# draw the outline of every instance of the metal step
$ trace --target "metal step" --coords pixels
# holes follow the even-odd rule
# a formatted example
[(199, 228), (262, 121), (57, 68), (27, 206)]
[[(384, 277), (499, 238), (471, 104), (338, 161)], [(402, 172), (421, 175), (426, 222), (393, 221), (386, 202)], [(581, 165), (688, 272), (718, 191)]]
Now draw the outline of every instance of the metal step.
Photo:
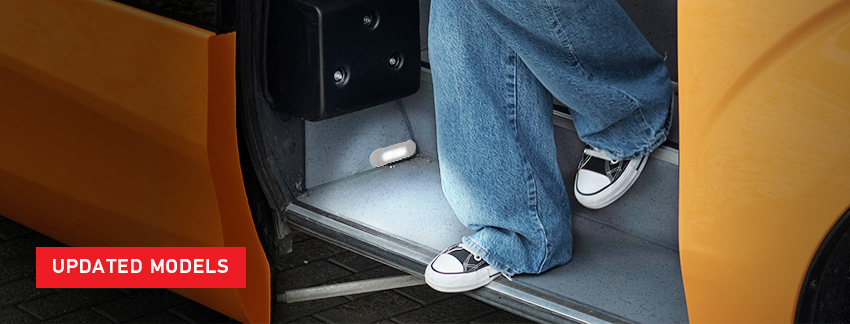
[[(293, 203), (288, 208), (286, 214), (288, 220), (293, 227), (336, 244), (414, 275), (422, 276), (426, 265), (438, 251), (421, 247), (414, 243), (382, 232), (356, 222), (330, 214), (304, 203)], [(538, 322), (558, 323), (562, 322), (579, 323), (622, 323), (628, 320), (588, 305), (528, 287), (516, 281), (512, 282), (501, 278), (484, 287), (466, 294), (478, 300)]]
[[(424, 73), (420, 92), (403, 100), (403, 104), (391, 103), (319, 123), (309, 123), (305, 126), (308, 191), (287, 209), (287, 221), (293, 226), (415, 275), (422, 275), (426, 265), (437, 252), (472, 233), (460, 224), (442, 194), (438, 169), (432, 92), (429, 75)], [(540, 322), (687, 322), (687, 315), (677, 249), (678, 151), (669, 147), (656, 152), (642, 175), (627, 194), (609, 207), (599, 210), (584, 209), (571, 198), (575, 240), (573, 260), (568, 264), (535, 276), (519, 275), (512, 282), (502, 278), (469, 294), (475, 298)], [(583, 145), (567, 123), (555, 116), (555, 137), (563, 178), (569, 189), (572, 185)], [(419, 150), (416, 157), (404, 162), (375, 169), (368, 164), (368, 156), (374, 149), (402, 141), (415, 136)], [(404, 115), (409, 117), (410, 127), (405, 126)]]
[[(573, 218), (575, 239), (575, 257), (570, 263), (540, 275), (519, 275), (510, 281), (500, 278), (486, 287), (470, 293), (473, 297), (537, 321), (618, 322), (686, 322), (687, 318), (677, 251), (609, 226), (596, 217), (575, 213)], [(381, 168), (316, 188), (288, 208), (286, 215), (292, 226), (416, 275), (421, 275), (430, 259), (443, 248), (458, 241), (461, 235), (470, 234), (456, 219), (442, 196), (437, 165), (422, 158), (399, 164), (392, 168)]]

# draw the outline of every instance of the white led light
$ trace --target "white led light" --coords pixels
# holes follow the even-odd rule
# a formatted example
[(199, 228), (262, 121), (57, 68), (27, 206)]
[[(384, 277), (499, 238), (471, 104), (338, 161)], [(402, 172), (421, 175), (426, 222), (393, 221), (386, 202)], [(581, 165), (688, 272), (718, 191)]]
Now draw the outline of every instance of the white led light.
[(406, 156), (409, 155), (408, 151), (406, 147), (399, 147), (382, 153), (381, 156), (381, 160), (385, 162), (396, 160)]
[(381, 148), (374, 150), (370, 156), (370, 164), (374, 167), (378, 167), (405, 159), (414, 155), (416, 151), (416, 144), (411, 140), (409, 140), (404, 142), (391, 145), (387, 147)]

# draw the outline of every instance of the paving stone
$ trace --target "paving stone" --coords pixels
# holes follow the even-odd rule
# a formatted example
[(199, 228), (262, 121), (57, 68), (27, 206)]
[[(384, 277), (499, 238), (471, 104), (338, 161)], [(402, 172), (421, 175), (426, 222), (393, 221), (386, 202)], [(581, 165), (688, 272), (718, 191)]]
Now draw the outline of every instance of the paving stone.
[(32, 258), (34, 258), (36, 254), (35, 248), (39, 246), (65, 246), (59, 242), (37, 233), (33, 233), (11, 240), (0, 242), (0, 261), (6, 261), (25, 256)]
[(127, 296), (95, 306), (93, 309), (102, 315), (115, 322), (123, 322), (137, 318), (163, 310), (181, 303), (186, 302), (185, 298), (167, 290), (163, 289), (153, 289), (131, 296)]
[(478, 324), (501, 323), (536, 323), (532, 321), (506, 311), (496, 311), (496, 312), (489, 314), (474, 320), (470, 323)]
[(5, 261), (0, 261), (0, 284), (28, 277), (35, 277), (35, 258), (27, 257), (21, 257), (21, 258)]
[(426, 285), (415, 286), (395, 289), (395, 291), (423, 305), (432, 304), (458, 295), (455, 294), (442, 293), (435, 290)]
[(127, 295), (131, 295), (132, 293), (131, 294), (131, 289), (125, 288), (115, 288), (118, 290)]
[(313, 239), (314, 237), (306, 233), (297, 231), (293, 231), (292, 234), (293, 239), (293, 243), (301, 242), (309, 239)]
[(10, 307), (0, 308), (0, 324), (16, 324), (35, 323), (39, 321), (25, 312), (13, 306), (8, 306)]
[(242, 323), (225, 315), (221, 315), (220, 317), (212, 319), (202, 322), (197, 322), (199, 323), (212, 324), (210, 323), (223, 324), (240, 324)]
[(407, 273), (388, 266), (383, 266), (371, 269), (361, 272), (352, 275), (335, 281), (336, 282), (345, 282), (361, 280), (375, 279), (388, 277), (399, 276), (407, 275)]
[(84, 309), (74, 312), (50, 319), (46, 322), (53, 323), (113, 323), (106, 318), (89, 309)]
[(281, 272), (276, 275), (276, 281), (278, 293), (282, 293), (286, 290), (309, 287), (323, 284), (336, 279), (351, 275), (349, 271), (323, 260)]
[(129, 321), (128, 323), (184, 323), (184, 321), (176, 316), (166, 311), (162, 311), (153, 314), (147, 315), (137, 319)]
[(349, 302), (348, 299), (341, 297), (334, 297), (309, 301), (299, 302), (288, 304), (284, 303), (273, 308), (272, 311), (272, 321), (278, 323), (285, 323), (300, 319), (345, 303)]
[(216, 311), (198, 303), (189, 300), (188, 302), (178, 305), (169, 309), (170, 312), (176, 316), (188, 322), (196, 323), (213, 322), (217, 323), (227, 321), (228, 317)]
[(312, 317), (306, 317), (289, 323), (302, 323), (306, 324), (323, 323), (322, 321)]
[(117, 290), (119, 290), (130, 296), (133, 296), (141, 294), (149, 294), (154, 293), (155, 290), (160, 290), (157, 288), (121, 288)]
[(79, 309), (91, 306), (96, 304), (114, 300), (125, 296), (123, 293), (115, 289), (85, 289), (75, 288), (73, 289), (63, 289), (56, 293), (51, 295), (19, 304), (18, 306), (22, 309), (42, 320), (73, 312)]
[(356, 273), (375, 268), (381, 266), (382, 264), (378, 262), (350, 251), (349, 251), (336, 255), (328, 259), (329, 262), (336, 264), (348, 270)]
[(346, 250), (337, 246), (315, 238), (293, 243), (293, 252), (282, 257), (276, 265), (285, 269), (289, 269), (301, 266), (320, 260), (326, 259), (332, 256), (345, 252)]
[(444, 323), (467, 322), (485, 315), (495, 310), (484, 304), (464, 295), (457, 295), (457, 296), (401, 315), (391, 318), (398, 323)]
[(392, 317), (420, 307), (419, 304), (396, 293), (391, 291), (381, 291), (319, 313), (314, 316), (323, 321), (337, 323), (360, 323), (373, 322)]
[(12, 239), (29, 234), (34, 232), (31, 229), (9, 219), (4, 218), (0, 218), (0, 239), (4, 240), (8, 240)]
[(35, 281), (32, 277), (19, 280), (0, 285), (0, 307), (12, 305), (35, 298), (49, 295), (55, 292), (51, 289), (39, 289), (35, 288)]

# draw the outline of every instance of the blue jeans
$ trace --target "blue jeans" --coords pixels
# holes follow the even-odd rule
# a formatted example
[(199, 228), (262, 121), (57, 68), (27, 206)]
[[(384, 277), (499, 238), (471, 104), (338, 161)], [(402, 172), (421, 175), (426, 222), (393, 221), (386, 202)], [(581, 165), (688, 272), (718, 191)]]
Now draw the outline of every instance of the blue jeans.
[(645, 39), (614, 0), (432, 0), (429, 36), (429, 48), (435, 94), (439, 163), (444, 194), (461, 222), (476, 233), (462, 240), (474, 253), (508, 276), (520, 273), (540, 273), (570, 260), (572, 253), (571, 217), (567, 192), (556, 158), (552, 118), (552, 94), (569, 107), (579, 136), (585, 142), (617, 159), (632, 159), (649, 153), (664, 141), (670, 128), (672, 87), (664, 61)]

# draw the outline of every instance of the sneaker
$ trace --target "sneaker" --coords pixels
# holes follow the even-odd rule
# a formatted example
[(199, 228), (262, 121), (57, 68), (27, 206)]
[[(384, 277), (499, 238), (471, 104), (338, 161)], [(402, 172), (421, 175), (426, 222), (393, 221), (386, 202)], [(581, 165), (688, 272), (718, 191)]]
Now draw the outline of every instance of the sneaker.
[(490, 266), (487, 262), (476, 256), (466, 249), (463, 243), (452, 246), (440, 253), (434, 259), (427, 267), (425, 274), (426, 283), (435, 290), (442, 292), (452, 293), (470, 291), (486, 285), (500, 275), (500, 272)]
[(575, 195), (579, 203), (590, 209), (599, 209), (609, 205), (621, 197), (635, 182), (648, 160), (648, 155), (635, 159), (623, 161), (614, 160), (604, 153), (587, 146), (584, 151), (582, 159), (576, 177), (574, 188)]

